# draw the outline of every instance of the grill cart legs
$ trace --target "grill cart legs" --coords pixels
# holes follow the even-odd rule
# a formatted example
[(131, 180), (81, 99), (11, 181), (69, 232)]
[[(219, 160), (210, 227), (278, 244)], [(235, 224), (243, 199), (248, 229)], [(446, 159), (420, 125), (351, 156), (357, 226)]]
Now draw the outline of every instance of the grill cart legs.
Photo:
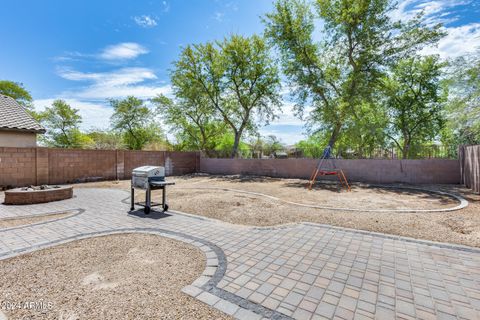
[(151, 205), (151, 191), (150, 184), (148, 184), (147, 187), (145, 198), (145, 203), (144, 212), (145, 214), (149, 214), (150, 213)]
[[(131, 187), (131, 211), (135, 210), (135, 204), (139, 205), (144, 207), (144, 213), (149, 214), (152, 207), (157, 206), (162, 206), (163, 212), (168, 211), (169, 206), (166, 202), (166, 186), (174, 183), (162, 183), (155, 183), (149, 184), (145, 192), (145, 203), (135, 203), (134, 197), (135, 195), (135, 191), (134, 187)], [(151, 190), (157, 190), (162, 189), (162, 203), (152, 203), (151, 198)]]
[(130, 211), (131, 211), (135, 210), (135, 206), (134, 208), (135, 203), (134, 200), (135, 202), (134, 197), (134, 188), (132, 183), (131, 190), (131, 206)]
[[(162, 206), (164, 212), (168, 210), (168, 206), (166, 203), (166, 187), (169, 185), (174, 185), (174, 182), (165, 181), (165, 167), (149, 166), (141, 166), (143, 167), (136, 168), (132, 171), (131, 188), (131, 211), (135, 210), (135, 204), (137, 204), (144, 207), (145, 214), (149, 214), (153, 206)], [(135, 193), (134, 189), (140, 189), (145, 190), (145, 203), (135, 203), (134, 197)], [(162, 189), (162, 203), (153, 203), (151, 197), (152, 190), (157, 190)]]
[(168, 211), (168, 207), (169, 208), (166, 202), (166, 187), (165, 185), (162, 189), (162, 202), (163, 212)]

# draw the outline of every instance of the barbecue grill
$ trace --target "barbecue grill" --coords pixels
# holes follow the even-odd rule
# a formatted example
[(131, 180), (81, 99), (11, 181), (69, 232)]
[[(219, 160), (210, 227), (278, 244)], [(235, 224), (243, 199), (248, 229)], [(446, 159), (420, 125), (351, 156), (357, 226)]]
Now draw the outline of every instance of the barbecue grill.
[[(173, 185), (176, 183), (165, 181), (165, 168), (156, 166), (143, 166), (134, 169), (132, 172), (131, 187), (131, 211), (135, 210), (135, 204), (144, 207), (145, 214), (149, 214), (152, 207), (157, 206), (162, 206), (164, 212), (168, 210), (168, 206), (166, 202), (166, 187), (169, 185)], [(151, 190), (162, 189), (162, 203), (156, 203), (151, 201)], [(140, 189), (145, 190), (145, 202), (135, 202), (134, 197), (135, 189)]]

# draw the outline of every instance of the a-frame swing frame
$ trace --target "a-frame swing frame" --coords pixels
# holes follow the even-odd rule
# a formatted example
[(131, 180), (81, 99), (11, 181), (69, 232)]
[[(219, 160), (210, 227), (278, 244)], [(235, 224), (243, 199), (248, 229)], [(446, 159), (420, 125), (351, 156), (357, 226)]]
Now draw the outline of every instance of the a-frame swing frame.
[(351, 189), (345, 174), (342, 169), (338, 169), (334, 168), (334, 169), (323, 170), (322, 167), (325, 161), (332, 161), (330, 156), (331, 150), (331, 146), (327, 146), (324, 151), (320, 159), (309, 180), (308, 190), (311, 190), (316, 181), (318, 176), (336, 175), (339, 180), (341, 184), (347, 191), (351, 191)]

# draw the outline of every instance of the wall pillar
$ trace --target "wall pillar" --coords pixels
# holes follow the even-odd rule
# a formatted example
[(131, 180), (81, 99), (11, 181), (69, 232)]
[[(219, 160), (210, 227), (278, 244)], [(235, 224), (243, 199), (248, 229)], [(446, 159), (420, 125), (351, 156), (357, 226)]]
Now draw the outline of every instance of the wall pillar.
[(170, 156), (170, 152), (164, 152), (164, 159), (165, 175), (168, 176), (169, 176), (173, 174), (174, 167), (173, 169), (173, 164), (172, 160)]
[(119, 180), (125, 179), (125, 151), (123, 150), (116, 150), (116, 179)]
[(49, 184), (49, 152), (48, 148), (41, 148), (37, 147), (35, 150), (35, 155), (36, 175), (35, 185), (40, 185)]

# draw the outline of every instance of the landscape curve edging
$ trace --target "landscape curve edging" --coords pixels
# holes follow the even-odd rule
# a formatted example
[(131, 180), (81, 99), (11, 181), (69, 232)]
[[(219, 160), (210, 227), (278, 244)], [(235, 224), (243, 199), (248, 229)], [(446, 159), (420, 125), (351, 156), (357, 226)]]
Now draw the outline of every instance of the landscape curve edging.
[(237, 319), (258, 319), (275, 316), (275, 319), (292, 319), (276, 311), (267, 308), (261, 305), (240, 297), (217, 287), (218, 284), (223, 277), (225, 273), (227, 265), (227, 259), (222, 249), (209, 241), (192, 236), (179, 232), (158, 228), (151, 228), (139, 227), (137, 228), (125, 228), (113, 230), (85, 233), (36, 245), (30, 247), (14, 250), (6, 254), (0, 255), (0, 261), (16, 257), (41, 250), (80, 240), (117, 234), (125, 234), (132, 233), (149, 234), (161, 236), (193, 245), (202, 251), (206, 258), (206, 263), (205, 268), (201, 275), (189, 285), (185, 286), (181, 291), (186, 294), (196, 299)]
[(223, 187), (185, 187), (182, 189), (195, 189), (218, 190), (234, 192), (264, 197), (272, 200), (279, 201), (292, 205), (310, 208), (337, 211), (364, 212), (382, 212), (389, 213), (387, 212), (408, 213), (425, 213), (444, 212), (448, 212), (460, 210), (468, 206), (468, 201), (461, 196), (442, 191), (411, 187), (392, 187), (380, 186), (386, 188), (393, 188), (420, 191), (448, 196), (460, 202), (457, 206), (449, 208), (433, 209), (366, 209), (348, 208), (332, 207), (316, 205), (312, 205), (285, 200), (281, 198), (263, 193)]
[(63, 211), (59, 211), (47, 213), (36, 215), (23, 216), (17, 217), (11, 217), (0, 219), (0, 221), (5, 221), (18, 220), (32, 218), (42, 218), (56, 215), (65, 213), (71, 213), (66, 216), (59, 218), (43, 221), (35, 223), (21, 225), (12, 227), (4, 228), (0, 228), (0, 232), (4, 232), (13, 230), (42, 225), (59, 221), (72, 218), (84, 213), (87, 210), (79, 208), (80, 209), (71, 209)]

